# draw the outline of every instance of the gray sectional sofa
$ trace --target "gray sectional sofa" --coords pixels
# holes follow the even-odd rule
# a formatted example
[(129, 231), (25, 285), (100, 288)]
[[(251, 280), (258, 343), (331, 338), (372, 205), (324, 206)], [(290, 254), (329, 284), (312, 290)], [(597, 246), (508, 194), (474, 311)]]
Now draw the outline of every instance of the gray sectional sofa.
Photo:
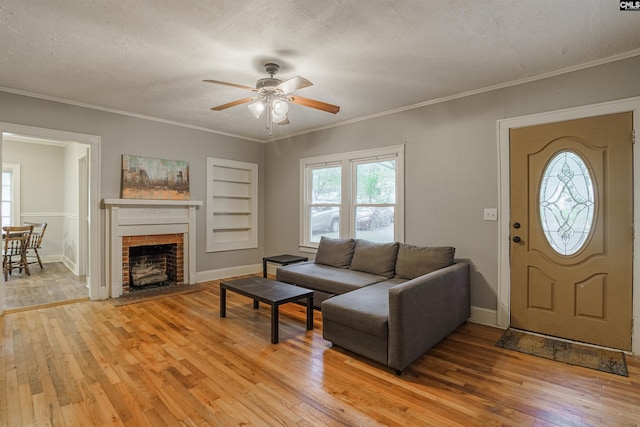
[(315, 260), (278, 268), (276, 275), (277, 280), (314, 290), (314, 303), (322, 310), (324, 338), (336, 345), (388, 366), (399, 373), (470, 317), (469, 264), (454, 262), (455, 249), (451, 247), (422, 247), (399, 243), (376, 243), (364, 240), (344, 239), (329, 239), (322, 236)]

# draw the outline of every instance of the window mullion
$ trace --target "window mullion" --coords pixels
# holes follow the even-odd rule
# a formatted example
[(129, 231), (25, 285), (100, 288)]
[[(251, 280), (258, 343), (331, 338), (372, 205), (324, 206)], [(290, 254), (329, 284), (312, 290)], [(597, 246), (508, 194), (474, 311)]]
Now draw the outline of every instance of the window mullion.
[[(341, 228), (342, 226), (340, 236), (344, 238), (346, 237), (353, 236), (354, 231), (351, 218), (352, 214), (351, 202), (352, 198), (351, 171), (351, 166), (349, 161), (345, 159), (342, 162), (342, 184), (343, 194), (341, 202)], [(348, 230), (347, 234), (343, 230)]]

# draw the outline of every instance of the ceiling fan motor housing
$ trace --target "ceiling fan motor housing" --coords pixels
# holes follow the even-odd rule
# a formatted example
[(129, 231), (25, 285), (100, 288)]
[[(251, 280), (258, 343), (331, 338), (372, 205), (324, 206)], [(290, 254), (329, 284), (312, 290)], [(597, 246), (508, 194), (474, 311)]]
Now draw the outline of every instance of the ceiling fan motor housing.
[(279, 85), (282, 81), (278, 79), (270, 77), (271, 78), (263, 78), (257, 81), (256, 85), (256, 89), (258, 90), (263, 89), (275, 89), (275, 87)]

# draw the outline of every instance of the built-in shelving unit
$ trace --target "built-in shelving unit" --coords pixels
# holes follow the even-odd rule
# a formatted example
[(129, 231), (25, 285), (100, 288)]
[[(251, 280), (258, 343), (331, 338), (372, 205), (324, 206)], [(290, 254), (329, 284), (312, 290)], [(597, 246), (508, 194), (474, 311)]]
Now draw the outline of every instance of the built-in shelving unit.
[(207, 158), (207, 251), (211, 252), (253, 248), (257, 248), (257, 191), (258, 185), (257, 164), (214, 158)]

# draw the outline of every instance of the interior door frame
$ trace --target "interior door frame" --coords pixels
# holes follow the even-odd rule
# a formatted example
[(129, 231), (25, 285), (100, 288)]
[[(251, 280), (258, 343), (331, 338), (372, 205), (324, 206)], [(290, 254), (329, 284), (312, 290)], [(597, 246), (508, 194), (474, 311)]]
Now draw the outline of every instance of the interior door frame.
[[(634, 97), (625, 99), (519, 117), (497, 120), (498, 148), (498, 161), (499, 167), (498, 180), (499, 187), (498, 204), (500, 208), (498, 237), (499, 245), (499, 272), (497, 288), (498, 296), (496, 325), (502, 328), (508, 328), (510, 323), (510, 174), (509, 162), (510, 156), (509, 133), (510, 129), (610, 114), (633, 111), (633, 128), (636, 135), (640, 132), (640, 97)], [(633, 262), (633, 288), (632, 315), (635, 320), (635, 326), (632, 330), (632, 352), (636, 355), (640, 354), (640, 327), (637, 326), (640, 319), (640, 251), (634, 249)], [(640, 151), (634, 148), (633, 153), (633, 218), (634, 224), (640, 224), (640, 173), (635, 172), (640, 169)], [(640, 233), (635, 233), (633, 241), (634, 248), (640, 248)]]
[(77, 160), (78, 168), (78, 257), (78, 275), (83, 276), (87, 275), (87, 264), (88, 266), (87, 248), (89, 244), (89, 201), (89, 187), (86, 182), (90, 182), (89, 175), (89, 169), (88, 164), (90, 153), (86, 152)]
[[(4, 133), (19, 134), (43, 138), (76, 142), (89, 145), (89, 173), (90, 177), (89, 194), (89, 265), (87, 278), (89, 287), (89, 296), (91, 300), (108, 299), (108, 291), (105, 285), (101, 285), (100, 262), (101, 235), (100, 230), (100, 180), (101, 136), (37, 127), (4, 122), (0, 122), (0, 161), (1, 163), (3, 137)], [(4, 287), (0, 286), (0, 316), (3, 312)]]

